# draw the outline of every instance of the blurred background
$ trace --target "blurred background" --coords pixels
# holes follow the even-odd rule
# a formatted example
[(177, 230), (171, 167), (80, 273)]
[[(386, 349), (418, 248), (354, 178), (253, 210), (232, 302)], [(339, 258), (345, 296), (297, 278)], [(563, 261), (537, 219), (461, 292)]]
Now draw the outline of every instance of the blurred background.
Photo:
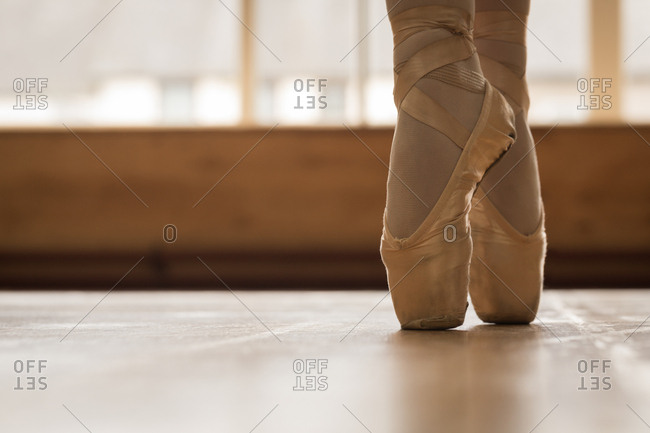
[[(136, 261), (138, 265), (121, 284), (136, 287), (382, 287), (386, 278), (378, 254), (389, 150), (396, 113), (392, 99), (392, 38), (383, 0), (231, 0), (86, 2), (70, 0), (56, 2), (0, 0), (0, 222), (5, 231), (0, 241), (0, 284), (4, 287), (111, 287)], [(549, 237), (547, 284), (552, 287), (613, 287), (646, 286), (650, 283), (650, 183), (647, 168), (650, 161), (650, 3), (640, 0), (533, 0), (528, 27), (528, 76), (531, 98), (530, 122), (537, 142)], [(200, 260), (207, 261), (220, 277), (208, 273)]]

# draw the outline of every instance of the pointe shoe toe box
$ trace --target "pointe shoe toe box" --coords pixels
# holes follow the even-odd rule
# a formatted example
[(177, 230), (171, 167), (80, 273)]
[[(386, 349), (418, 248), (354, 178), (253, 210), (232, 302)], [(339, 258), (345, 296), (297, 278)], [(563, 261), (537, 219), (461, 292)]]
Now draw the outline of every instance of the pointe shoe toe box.
[(470, 270), (470, 295), (477, 315), (485, 322), (511, 324), (532, 322), (536, 317), (543, 285), (543, 272), (546, 250), (546, 239), (543, 214), (538, 229), (528, 236), (517, 232), (490, 203), (488, 198), (475, 205), (471, 215), (474, 250)]

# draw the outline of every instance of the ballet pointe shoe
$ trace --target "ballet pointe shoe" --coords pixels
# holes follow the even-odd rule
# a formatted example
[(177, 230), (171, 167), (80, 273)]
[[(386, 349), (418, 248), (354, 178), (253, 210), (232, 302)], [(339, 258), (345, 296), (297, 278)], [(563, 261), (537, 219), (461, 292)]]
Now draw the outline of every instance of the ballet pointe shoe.
[(473, 200), (473, 206), (470, 215), (474, 252), (471, 265), (470, 280), (470, 291), (472, 303), (479, 318), (485, 322), (500, 324), (528, 324), (535, 319), (542, 291), (543, 275), (546, 247), (546, 238), (543, 212), (538, 227), (532, 234), (526, 235), (519, 232), (507, 221), (479, 188)]
[[(544, 212), (540, 197), (540, 213), (538, 227), (530, 234), (523, 234), (513, 227), (489, 199), (488, 192), (479, 187), (474, 198), (470, 218), (474, 248), (470, 276), (470, 294), (472, 303), (479, 318), (486, 322), (500, 324), (528, 324), (536, 318), (543, 285), (543, 273), (547, 245), (544, 224)], [(497, 43), (521, 46), (525, 51), (525, 15), (515, 16), (512, 10), (476, 12), (476, 40), (484, 39)], [(482, 69), (491, 82), (504, 94), (516, 114), (522, 114), (524, 121), (527, 116), (529, 101), (524, 71), (516, 72), (511, 65), (479, 53)], [(529, 134), (528, 126), (524, 123), (524, 127)]]
[(446, 73), (444, 67), (472, 56), (475, 52), (470, 33), (471, 23), (465, 10), (442, 6), (428, 6), (408, 9), (391, 18), (396, 43), (405, 38), (418, 27), (441, 27), (449, 30), (449, 37), (437, 41), (418, 51), (403, 64), (396, 67), (395, 100), (399, 116), (405, 113), (439, 131), (452, 140), (462, 151), (449, 180), (436, 203), (418, 228), (407, 238), (397, 238), (390, 233), (385, 211), (380, 253), (387, 272), (389, 288), (397, 318), (403, 329), (446, 329), (456, 327), (463, 323), (466, 312), (472, 250), (469, 221), (469, 213), (473, 195), (486, 170), (507, 150), (514, 140), (515, 132), (513, 111), (502, 95), (486, 81), (482, 81), (484, 95), (481, 110), (473, 130), (468, 131), (439, 104), (413, 85), (426, 76)]

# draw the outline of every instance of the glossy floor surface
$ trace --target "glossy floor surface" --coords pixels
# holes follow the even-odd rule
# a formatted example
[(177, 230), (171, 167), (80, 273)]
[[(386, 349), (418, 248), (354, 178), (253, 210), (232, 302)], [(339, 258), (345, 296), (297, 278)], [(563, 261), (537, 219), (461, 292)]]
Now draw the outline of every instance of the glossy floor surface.
[(115, 290), (105, 297), (106, 292), (0, 292), (0, 432), (261, 432), (361, 432), (384, 433), (413, 432), (650, 432), (650, 290), (586, 290), (545, 292), (538, 318), (531, 326), (498, 326), (482, 324), (470, 308), (465, 325), (453, 331), (400, 331), (385, 291), (354, 291), (302, 292), (298, 291), (130, 292)]

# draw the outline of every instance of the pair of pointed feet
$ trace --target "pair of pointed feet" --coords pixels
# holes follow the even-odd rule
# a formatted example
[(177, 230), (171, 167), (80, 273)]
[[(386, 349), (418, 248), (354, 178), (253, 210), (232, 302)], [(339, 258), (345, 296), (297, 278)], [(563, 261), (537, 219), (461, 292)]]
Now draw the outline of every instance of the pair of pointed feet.
[[(502, 94), (486, 81), (486, 92), (478, 121), (462, 148), (462, 153), (442, 194), (423, 222), (411, 236), (404, 238), (392, 236), (385, 217), (381, 243), (381, 256), (387, 271), (388, 281), (395, 311), (403, 329), (447, 329), (460, 326), (464, 321), (469, 295), (479, 317), (486, 322), (522, 324), (531, 322), (536, 316), (541, 294), (546, 243), (543, 212), (538, 227), (533, 233), (525, 235), (516, 230), (503, 216), (478, 187), (487, 170), (506, 153), (516, 138), (514, 112)], [(401, 108), (426, 113), (427, 100), (408, 101), (411, 93), (407, 93)]]

